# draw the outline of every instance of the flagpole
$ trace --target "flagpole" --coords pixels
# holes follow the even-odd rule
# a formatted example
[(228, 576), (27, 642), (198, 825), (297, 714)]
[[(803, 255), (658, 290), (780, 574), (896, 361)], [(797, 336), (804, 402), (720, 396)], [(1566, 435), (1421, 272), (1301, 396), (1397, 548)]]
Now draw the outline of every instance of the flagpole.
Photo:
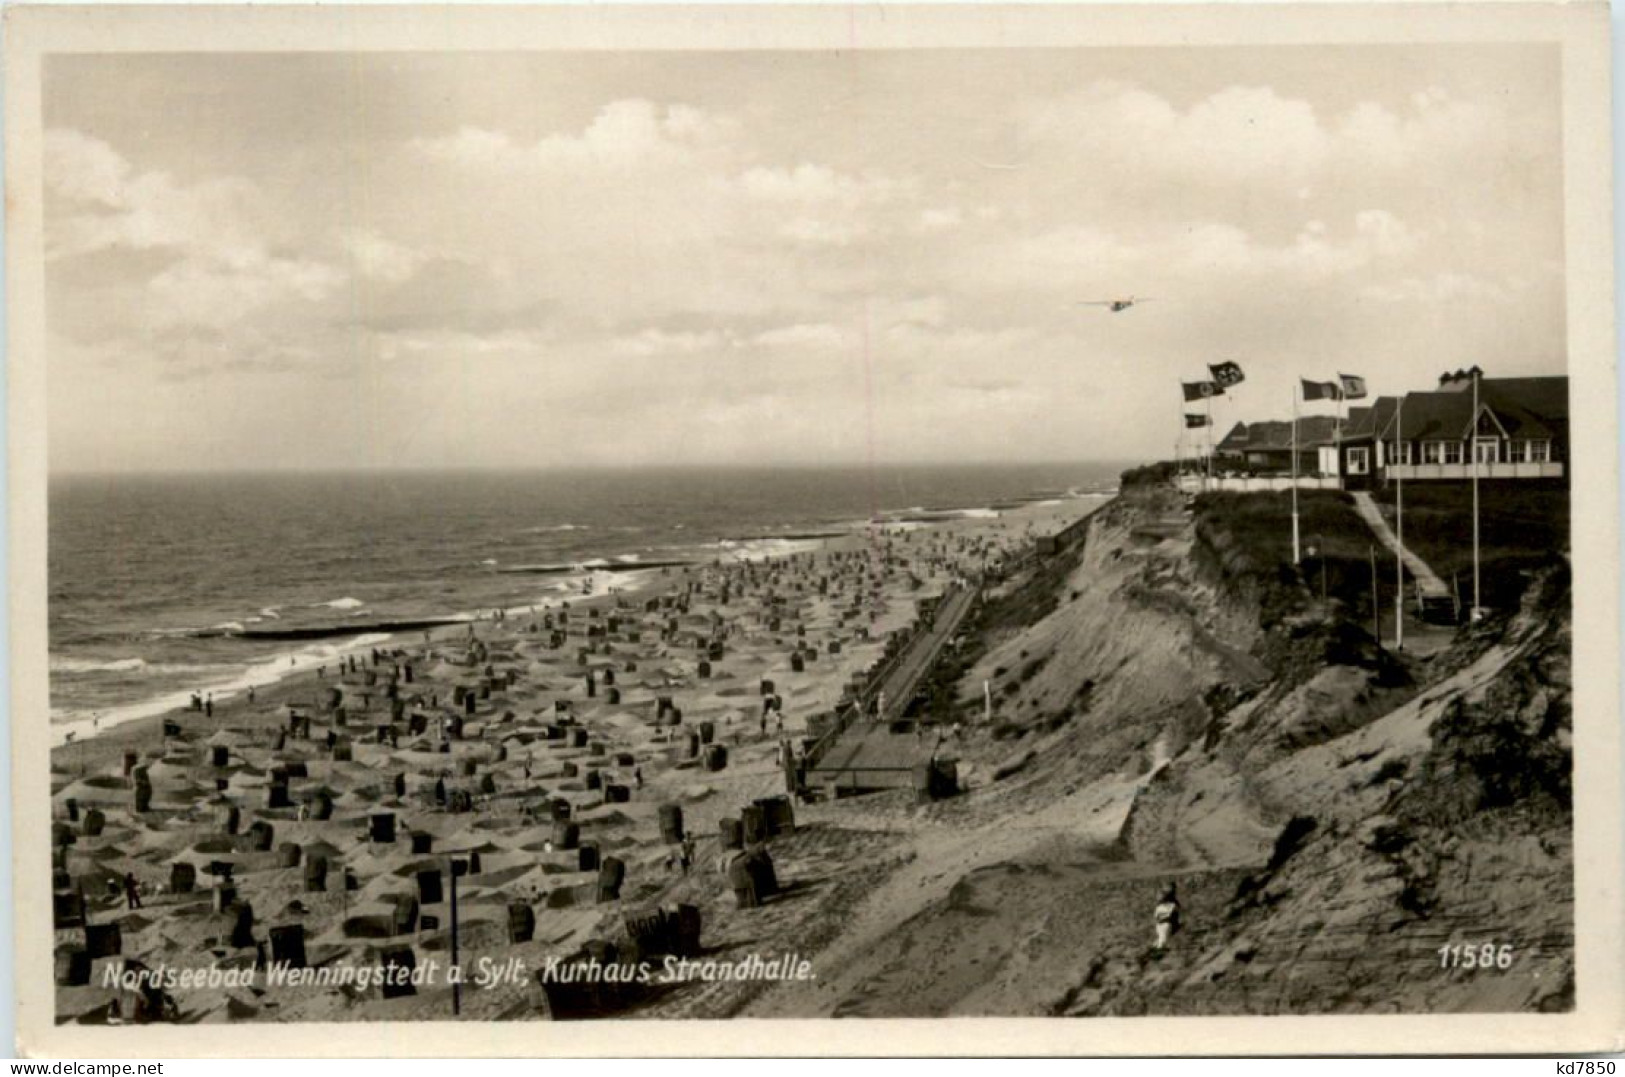
[(1343, 460), (1341, 450), (1341, 428), (1346, 406), (1346, 387), (1343, 382), (1341, 373), (1338, 374), (1338, 382), (1337, 413), (1334, 425), (1334, 440), (1335, 474), (1339, 489), (1343, 489)]
[(1176, 436), (1175, 455), (1176, 468), (1175, 473), (1176, 486), (1183, 490), (1183, 448), (1187, 433), (1185, 426), (1183, 403), (1182, 399), (1180, 406), (1180, 417), (1178, 431)]
[(1206, 410), (1207, 472), (1208, 481), (1211, 482), (1213, 466), (1212, 419), (1212, 402), (1213, 396), (1210, 392), (1206, 398), (1207, 405)]
[[(1396, 607), (1395, 611), (1396, 629), (1396, 650), (1403, 650), (1404, 591), (1403, 532), (1403, 474), (1396, 470)], [(1400, 461), (1400, 447), (1403, 436), (1403, 394), (1400, 394), (1396, 408), (1394, 457), (1390, 466), (1398, 466)]]
[(1470, 622), (1476, 619), (1481, 608), (1480, 593), (1480, 544), (1479, 521), (1479, 454), (1477, 448), (1477, 433), (1479, 406), (1479, 373), (1475, 366), (1473, 377), (1473, 421), (1470, 437), (1470, 445), (1472, 453), (1473, 529), (1473, 607), (1469, 617)]
[(1298, 501), (1298, 402), (1299, 389), (1295, 386), (1293, 390), (1292, 419), (1292, 545), (1293, 561), (1295, 565), (1300, 563), (1300, 543)]

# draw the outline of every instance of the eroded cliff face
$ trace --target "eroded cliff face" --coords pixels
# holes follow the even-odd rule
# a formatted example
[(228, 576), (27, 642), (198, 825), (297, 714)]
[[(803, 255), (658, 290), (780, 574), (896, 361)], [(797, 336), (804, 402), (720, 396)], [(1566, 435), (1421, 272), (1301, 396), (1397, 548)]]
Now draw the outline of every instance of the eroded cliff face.
[[(859, 1015), (934, 1013), (1089, 1014), (1541, 1010), (1573, 1003), (1572, 854), (1569, 771), (1571, 633), (1567, 573), (1556, 565), (1529, 592), (1523, 610), (1478, 624), (1427, 660), (1391, 656), (1288, 571), (1277, 571), (1233, 544), (1219, 519), (1204, 521), (1171, 489), (1132, 490), (1096, 515), (1084, 544), (996, 590), (964, 644), (955, 693), (966, 732), (950, 745), (971, 788), (961, 798), (924, 808), (879, 800), (867, 810), (870, 826), (894, 827), (909, 850), (888, 894), (902, 906), (869, 921), (860, 944), (831, 950), (841, 965), (819, 990), (817, 1009)], [(1187, 925), (1164, 954), (1151, 951), (1152, 907), (1169, 881), (1179, 885)], [(1466, 970), (1445, 946), (1510, 947), (1505, 968)], [(981, 721), (986, 683), (995, 701), (992, 721)]]

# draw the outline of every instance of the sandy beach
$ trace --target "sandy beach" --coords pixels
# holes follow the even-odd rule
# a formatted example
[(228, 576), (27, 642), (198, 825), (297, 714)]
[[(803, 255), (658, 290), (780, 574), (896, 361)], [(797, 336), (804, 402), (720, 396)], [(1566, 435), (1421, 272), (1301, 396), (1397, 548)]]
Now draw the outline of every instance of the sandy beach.
[[(707, 953), (727, 952), (734, 903), (723, 826), (754, 806), (807, 820), (828, 809), (791, 798), (783, 755), (804, 753), (810, 727), (915, 627), (921, 605), (1090, 511), (1100, 498), (1013, 505), (996, 514), (922, 514), (851, 535), (803, 537), (781, 556), (647, 570), (618, 592), (389, 638), (243, 694), (216, 699), (211, 716), (187, 708), (76, 737), (52, 752), (59, 1021), (450, 1018), (451, 861), (469, 866), (457, 881), (459, 962), (472, 978), (484, 960), (530, 971), (460, 990), (460, 1013), (473, 1017), (542, 1017), (547, 1011), (534, 971), (622, 933), (625, 918), (685, 904), (702, 911)], [(803, 892), (820, 856), (847, 865), (837, 887), (863, 887), (862, 838), (831, 830), (820, 843), (818, 825), (798, 831), (779, 868), (789, 900), (761, 912), (803, 918), (830, 896)], [(432, 974), (410, 993), (268, 983), (266, 967), (375, 967), (403, 961)], [(248, 974), (247, 986), (221, 983), (145, 994), (115, 985), (121, 972), (212, 969)], [(661, 1005), (685, 1010), (704, 990), (675, 987)]]

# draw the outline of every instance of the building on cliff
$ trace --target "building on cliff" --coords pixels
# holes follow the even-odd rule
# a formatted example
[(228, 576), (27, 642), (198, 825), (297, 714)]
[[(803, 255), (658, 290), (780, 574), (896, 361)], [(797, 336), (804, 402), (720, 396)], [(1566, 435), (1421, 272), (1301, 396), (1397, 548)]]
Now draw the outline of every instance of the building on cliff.
[[(1436, 389), (1375, 398), (1368, 406), (1351, 407), (1341, 420), (1334, 416), (1308, 416), (1297, 419), (1297, 473), (1304, 484), (1324, 486), (1330, 481), (1347, 490), (1377, 489), (1395, 478), (1410, 481), (1471, 481), (1476, 457), (1479, 480), (1565, 481), (1568, 452), (1568, 381), (1567, 377), (1488, 378), (1477, 368), (1443, 374)], [(1237, 422), (1214, 449), (1220, 470), (1276, 478), (1293, 473), (1293, 434), (1291, 421)]]
[[(1238, 422), (1215, 447), (1215, 460), (1221, 468), (1247, 471), (1252, 473), (1288, 475), (1293, 471), (1292, 457), (1294, 441), (1291, 421), (1262, 421), (1251, 423)], [(1330, 416), (1307, 416), (1298, 418), (1297, 440), (1298, 474), (1306, 476), (1317, 474), (1320, 466), (1318, 447), (1333, 440), (1337, 418)]]
[(1480, 480), (1565, 480), (1568, 453), (1569, 413), (1567, 377), (1489, 378), (1476, 367), (1443, 375), (1436, 390), (1407, 393), (1375, 437), (1378, 447), (1376, 466), (1385, 478), (1426, 481), (1465, 481), (1473, 478), (1475, 462)]

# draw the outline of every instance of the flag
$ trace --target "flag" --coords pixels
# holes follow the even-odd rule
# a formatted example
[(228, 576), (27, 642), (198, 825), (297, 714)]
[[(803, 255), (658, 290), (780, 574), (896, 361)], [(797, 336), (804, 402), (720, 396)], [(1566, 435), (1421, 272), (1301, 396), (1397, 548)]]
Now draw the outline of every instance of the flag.
[(1324, 399), (1337, 400), (1342, 399), (1342, 390), (1338, 382), (1313, 382), (1302, 378), (1302, 399), (1306, 402)]
[(1223, 387), (1211, 381), (1204, 381), (1191, 383), (1181, 383), (1185, 401), (1196, 401), (1224, 394)]
[(1367, 396), (1366, 384), (1363, 377), (1339, 373), (1339, 378), (1344, 399), (1353, 400), (1362, 399)]
[(1227, 361), (1216, 364), (1208, 364), (1215, 384), (1222, 388), (1228, 388), (1243, 382), (1245, 377), (1240, 365), (1233, 361)]
[(1186, 413), (1184, 416), (1186, 428), (1201, 428), (1211, 425), (1210, 418), (1204, 414), (1192, 414)]

